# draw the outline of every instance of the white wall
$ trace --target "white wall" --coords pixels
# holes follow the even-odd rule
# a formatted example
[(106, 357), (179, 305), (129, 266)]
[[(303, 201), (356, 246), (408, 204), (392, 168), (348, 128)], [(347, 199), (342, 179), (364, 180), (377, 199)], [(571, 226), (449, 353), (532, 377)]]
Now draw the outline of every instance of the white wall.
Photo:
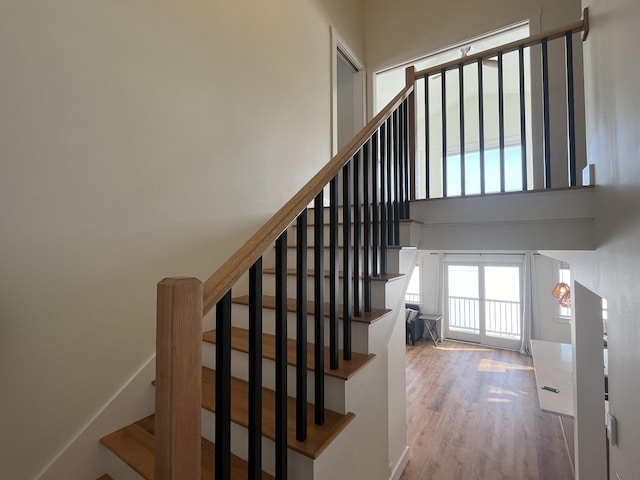
[(534, 306), (534, 321), (532, 327), (532, 339), (564, 343), (571, 343), (571, 325), (570, 321), (559, 317), (559, 306), (558, 299), (552, 296), (551, 292), (553, 288), (558, 282), (558, 278), (557, 261), (545, 255), (536, 255), (534, 258), (535, 266), (534, 266), (536, 278), (535, 283), (535, 288), (537, 295), (537, 301)]
[(637, 79), (640, 74), (640, 66), (637, 61), (638, 30), (637, 26), (640, 19), (640, 3), (635, 0), (593, 0), (583, 4), (590, 7), (591, 31), (585, 46), (585, 75), (587, 102), (587, 131), (589, 162), (595, 164), (596, 180), (596, 231), (600, 247), (592, 254), (571, 254), (556, 251), (556, 256), (570, 262), (574, 279), (608, 301), (609, 394), (610, 410), (618, 419), (618, 445), (610, 448), (611, 478), (629, 479), (636, 478), (640, 469), (640, 417), (637, 406), (640, 392), (640, 252), (638, 239), (640, 239), (640, 151), (638, 147), (640, 116), (640, 101), (638, 96)]
[(0, 2), (0, 159), (0, 392), (0, 478), (32, 479), (154, 351), (155, 284), (165, 276), (191, 275), (204, 279), (330, 158), (331, 52), (330, 23), (360, 58), (365, 55), (361, 1), (318, 0), (183, 2), (61, 2)]

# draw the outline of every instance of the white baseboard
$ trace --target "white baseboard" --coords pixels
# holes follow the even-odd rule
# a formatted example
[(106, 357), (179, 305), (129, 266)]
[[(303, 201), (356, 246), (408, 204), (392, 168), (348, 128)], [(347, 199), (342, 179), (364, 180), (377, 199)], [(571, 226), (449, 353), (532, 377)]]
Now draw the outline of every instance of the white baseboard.
[(405, 446), (403, 452), (390, 475), (389, 480), (399, 480), (407, 465), (409, 460), (408, 454), (409, 450), (409, 446)]
[(105, 461), (106, 449), (98, 442), (101, 437), (115, 430), (140, 419), (153, 413), (155, 406), (155, 399), (154, 388), (151, 383), (155, 376), (155, 352), (69, 441), (35, 478), (35, 480), (55, 480), (63, 478), (96, 478), (105, 473), (109, 463)]

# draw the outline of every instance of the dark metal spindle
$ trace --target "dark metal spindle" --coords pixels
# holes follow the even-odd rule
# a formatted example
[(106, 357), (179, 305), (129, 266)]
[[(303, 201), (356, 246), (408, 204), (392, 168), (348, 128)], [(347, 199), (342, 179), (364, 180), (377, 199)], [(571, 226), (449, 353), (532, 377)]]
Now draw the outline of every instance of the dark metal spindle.
[(315, 423), (319, 425), (324, 423), (324, 306), (324, 210), (323, 191), (319, 192), (314, 201), (314, 365)]
[(441, 73), (441, 95), (442, 139), (442, 187), (443, 197), (447, 197), (447, 118), (446, 111), (447, 107), (446, 102), (446, 70), (443, 69)]
[(303, 442), (307, 436), (307, 320), (307, 278), (308, 274), (307, 253), (307, 208), (297, 217), (296, 234), (296, 272), (297, 276), (296, 289), (296, 393), (296, 439)]
[(459, 72), (459, 120), (460, 142), (460, 168), (461, 176), (460, 180), (461, 184), (461, 194), (463, 197), (466, 193), (466, 179), (465, 170), (466, 166), (465, 161), (465, 108), (464, 85), (464, 65), (460, 65), (458, 68)]
[(485, 149), (484, 126), (484, 104), (483, 81), (483, 60), (481, 57), (478, 61), (478, 97), (479, 139), (480, 183), (480, 190), (483, 195), (485, 192)]
[(343, 300), (343, 356), (344, 360), (351, 360), (351, 317), (352, 313), (351, 304), (351, 292), (352, 260), (351, 255), (352, 249), (350, 248), (351, 242), (351, 183), (350, 179), (351, 161), (344, 166), (342, 171), (343, 191)]
[(411, 178), (411, 170), (410, 159), (411, 155), (409, 149), (415, 147), (414, 145), (410, 145), (409, 138), (409, 130), (410, 126), (409, 113), (409, 99), (406, 99), (404, 103), (404, 121), (403, 150), (405, 169), (405, 184), (404, 189), (405, 191), (403, 219), (410, 219), (410, 208), (411, 186), (411, 182), (415, 183), (415, 179)]
[(505, 192), (505, 156), (504, 113), (504, 86), (503, 63), (503, 55), (501, 51), (498, 55), (498, 110), (499, 132), (499, 142), (500, 164), (500, 191)]
[(371, 148), (372, 140), (370, 139), (365, 144), (363, 148), (363, 169), (362, 192), (363, 218), (363, 244), (364, 248), (363, 253), (363, 293), (364, 309), (367, 313), (371, 311), (371, 237), (370, 231), (371, 227), (370, 202), (370, 193), (371, 175), (370, 177)]
[(402, 198), (402, 162), (400, 156), (400, 136), (399, 113), (399, 109), (396, 109), (393, 113), (393, 141), (394, 149), (393, 153), (394, 169), (395, 176), (394, 177), (394, 188), (395, 192), (393, 204), (394, 213), (393, 214), (393, 245), (399, 245), (399, 222), (401, 215), (400, 203)]
[(569, 186), (577, 186), (576, 157), (575, 119), (574, 90), (573, 52), (572, 34), (570, 31), (565, 34), (566, 52), (567, 89), (568, 136), (569, 160), (569, 166), (568, 170), (569, 176)]
[(526, 107), (524, 61), (524, 46), (519, 46), (519, 83), (520, 105), (520, 131), (521, 153), (522, 185), (522, 190), (527, 190), (527, 161), (526, 154), (527, 150), (526, 127)]
[(379, 130), (374, 133), (372, 140), (372, 149), (371, 162), (372, 160), (371, 177), (372, 207), (372, 244), (373, 248), (372, 253), (372, 275), (375, 276), (379, 275), (380, 271), (379, 256), (379, 241), (380, 237), (379, 232), (380, 225), (379, 220), (379, 188), (378, 165), (379, 158), (378, 153)]
[(262, 270), (262, 258), (259, 258), (249, 270), (249, 396), (248, 462), (249, 471), (247, 476), (252, 479), (260, 479), (262, 475), (262, 379)]
[[(360, 317), (362, 313), (362, 294), (360, 273), (361, 267), (361, 195), (361, 178), (360, 159), (361, 151), (355, 153), (353, 161), (353, 316)], [(348, 281), (349, 277), (345, 277), (345, 281)], [(347, 250), (347, 244), (343, 247)]]
[(287, 479), (287, 234), (285, 230), (276, 241), (276, 274), (275, 303), (276, 309), (275, 372), (275, 466), (276, 479)]
[(542, 66), (543, 88), (543, 113), (544, 135), (544, 168), (545, 188), (551, 188), (551, 148), (550, 117), (549, 81), (548, 62), (548, 39), (543, 39), (541, 44), (542, 46)]
[(387, 183), (386, 199), (387, 203), (386, 225), (387, 245), (394, 245), (394, 232), (393, 225), (394, 211), (393, 207), (394, 187), (395, 184), (394, 179), (393, 150), (392, 117), (390, 116), (387, 120), (387, 129), (386, 127), (387, 137), (386, 159), (387, 175), (386, 177)]
[(216, 428), (215, 439), (215, 455), (218, 460), (215, 467), (216, 478), (224, 480), (230, 480), (231, 476), (230, 466), (231, 460), (231, 434), (230, 430), (231, 420), (231, 289), (216, 305), (216, 374), (215, 378), (216, 392), (216, 409), (215, 424)]
[(398, 108), (398, 149), (399, 179), (399, 219), (405, 219), (405, 206), (408, 195), (407, 183), (408, 173), (408, 165), (406, 162), (406, 143), (405, 138), (407, 130), (405, 121), (406, 117), (405, 112), (406, 104), (404, 101)]
[(380, 127), (380, 216), (380, 275), (386, 275), (387, 271), (387, 232), (388, 228), (387, 213), (388, 183), (387, 182), (387, 166), (388, 160), (387, 137), (388, 135), (387, 122)]
[(329, 238), (330, 256), (329, 266), (330, 286), (329, 330), (330, 364), (330, 369), (337, 369), (339, 365), (339, 333), (338, 329), (339, 307), (338, 299), (339, 295), (339, 254), (338, 245), (339, 241), (338, 226), (338, 204), (339, 200), (338, 183), (338, 177), (336, 176), (330, 181), (330, 234)]

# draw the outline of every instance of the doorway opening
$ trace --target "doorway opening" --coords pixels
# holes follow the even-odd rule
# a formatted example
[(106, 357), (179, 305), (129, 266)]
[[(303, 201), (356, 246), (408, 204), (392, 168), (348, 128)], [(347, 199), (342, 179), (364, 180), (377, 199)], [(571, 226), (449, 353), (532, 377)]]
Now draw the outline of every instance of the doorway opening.
[(447, 338), (451, 339), (477, 343), (488, 346), (512, 349), (519, 349), (521, 344), (522, 330), (522, 263), (493, 261), (488, 259), (481, 261), (449, 261), (445, 263), (445, 328)]

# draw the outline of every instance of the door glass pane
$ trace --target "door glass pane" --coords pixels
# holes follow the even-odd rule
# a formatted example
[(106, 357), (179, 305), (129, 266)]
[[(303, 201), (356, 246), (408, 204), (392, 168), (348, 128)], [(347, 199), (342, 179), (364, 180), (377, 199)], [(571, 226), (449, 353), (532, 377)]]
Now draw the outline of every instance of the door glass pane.
[(508, 339), (520, 339), (521, 332), (520, 285), (520, 268), (516, 266), (486, 266), (484, 270), (485, 290), (485, 323), (486, 335)]
[(455, 330), (475, 334), (479, 334), (479, 295), (478, 266), (470, 266), (448, 265), (448, 325), (450, 330)]

